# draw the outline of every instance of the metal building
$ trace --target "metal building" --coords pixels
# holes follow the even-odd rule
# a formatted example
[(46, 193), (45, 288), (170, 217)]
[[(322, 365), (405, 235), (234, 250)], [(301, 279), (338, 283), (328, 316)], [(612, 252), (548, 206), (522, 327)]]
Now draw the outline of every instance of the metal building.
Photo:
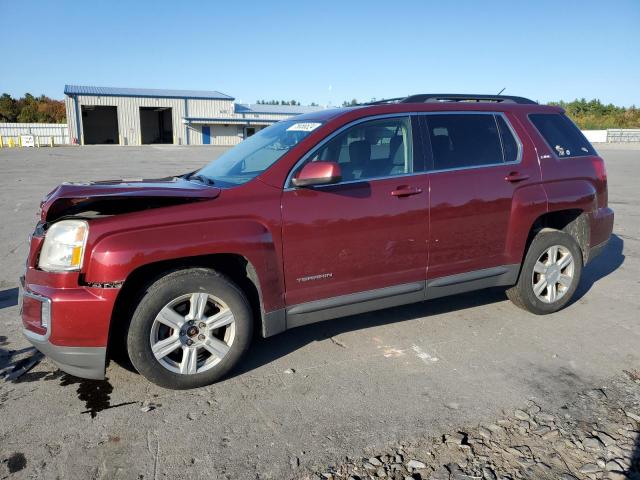
[(109, 144), (132, 145), (158, 144), (195, 145), (234, 145), (263, 128), (275, 122), (297, 115), (317, 110), (322, 107), (250, 104), (236, 104), (234, 97), (215, 91), (167, 90), (66, 85), (64, 91), (69, 133), (72, 143), (87, 144)]

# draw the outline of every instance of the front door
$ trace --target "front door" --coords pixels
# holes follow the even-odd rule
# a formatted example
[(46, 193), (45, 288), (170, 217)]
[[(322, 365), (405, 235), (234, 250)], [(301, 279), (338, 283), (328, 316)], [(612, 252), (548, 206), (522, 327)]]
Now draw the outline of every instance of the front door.
[[(333, 305), (343, 305), (351, 300), (345, 295), (359, 292), (374, 292), (351, 298), (354, 302), (364, 299), (374, 300), (379, 296), (412, 293), (422, 296), (426, 277), (428, 225), (428, 178), (423, 172), (422, 154), (414, 153), (412, 118), (396, 116), (358, 123), (341, 130), (314, 150), (305, 161), (336, 161), (341, 166), (342, 180), (339, 184), (302, 188), (286, 187), (282, 197), (284, 264), (287, 306), (293, 306), (333, 298)], [(336, 304), (335, 297), (342, 297)]]
[[(517, 189), (539, 182), (540, 174), (535, 161), (522, 161), (522, 145), (504, 114), (487, 112), (467, 112), (421, 115), (422, 126), (426, 133), (423, 137), (429, 141), (433, 153), (430, 177), (431, 230), (428, 274), (429, 286), (437, 279), (462, 273), (462, 277), (454, 277), (451, 282), (436, 280), (436, 285), (441, 286), (486, 279), (501, 275), (513, 275), (514, 263), (520, 263), (509, 256), (507, 247), (509, 226), (512, 215), (512, 200)], [(500, 279), (494, 279), (496, 284), (500, 284)], [(431, 288), (430, 297), (435, 292)]]
[(203, 144), (208, 146), (211, 142), (210, 133), (210, 126), (203, 126), (202, 129)]

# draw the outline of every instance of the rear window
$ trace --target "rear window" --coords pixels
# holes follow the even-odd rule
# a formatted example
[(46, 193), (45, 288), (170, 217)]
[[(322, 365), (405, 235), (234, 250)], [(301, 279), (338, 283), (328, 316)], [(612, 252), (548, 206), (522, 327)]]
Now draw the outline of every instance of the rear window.
[(594, 155), (595, 151), (583, 134), (565, 115), (555, 114), (530, 114), (529, 117), (531, 121), (558, 157), (574, 157), (579, 156)]

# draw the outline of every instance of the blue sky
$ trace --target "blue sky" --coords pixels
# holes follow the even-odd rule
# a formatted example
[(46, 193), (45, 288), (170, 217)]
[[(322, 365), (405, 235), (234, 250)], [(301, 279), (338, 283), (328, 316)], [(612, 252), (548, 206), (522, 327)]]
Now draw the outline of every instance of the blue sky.
[(640, 0), (584, 1), (540, 0), (527, 2), (515, 0), (455, 1), (348, 1), (180, 1), (64, 1), (0, 0), (0, 36), (3, 45), (0, 63), (0, 90), (19, 97), (26, 92), (62, 98), (64, 83), (106, 86), (219, 90), (247, 103), (262, 99), (296, 99), (304, 103), (339, 104), (346, 99), (366, 100), (416, 93), (496, 93), (506, 86), (505, 94), (522, 95), (541, 101), (587, 97), (622, 105), (640, 105)]

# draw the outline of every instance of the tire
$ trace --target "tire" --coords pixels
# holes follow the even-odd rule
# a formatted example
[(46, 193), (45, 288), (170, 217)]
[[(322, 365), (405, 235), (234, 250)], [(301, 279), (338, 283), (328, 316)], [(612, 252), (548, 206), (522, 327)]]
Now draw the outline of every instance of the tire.
[[(528, 250), (523, 263), (517, 284), (506, 291), (507, 297), (517, 306), (535, 314), (542, 315), (555, 312), (566, 306), (574, 294), (580, 281), (583, 265), (583, 259), (581, 249), (571, 235), (561, 231), (549, 229), (544, 229), (535, 236)], [(556, 262), (551, 261), (551, 255), (555, 255)], [(556, 246), (558, 251), (551, 250)], [(572, 277), (570, 282), (567, 277)], [(570, 254), (570, 260), (566, 254)]]
[(245, 295), (234, 283), (215, 271), (203, 268), (190, 268), (171, 272), (153, 282), (145, 289), (133, 313), (127, 335), (127, 349), (129, 357), (136, 370), (148, 380), (162, 387), (172, 389), (187, 389), (205, 386), (216, 382), (237, 365), (248, 349), (253, 335), (253, 321), (251, 307)]

